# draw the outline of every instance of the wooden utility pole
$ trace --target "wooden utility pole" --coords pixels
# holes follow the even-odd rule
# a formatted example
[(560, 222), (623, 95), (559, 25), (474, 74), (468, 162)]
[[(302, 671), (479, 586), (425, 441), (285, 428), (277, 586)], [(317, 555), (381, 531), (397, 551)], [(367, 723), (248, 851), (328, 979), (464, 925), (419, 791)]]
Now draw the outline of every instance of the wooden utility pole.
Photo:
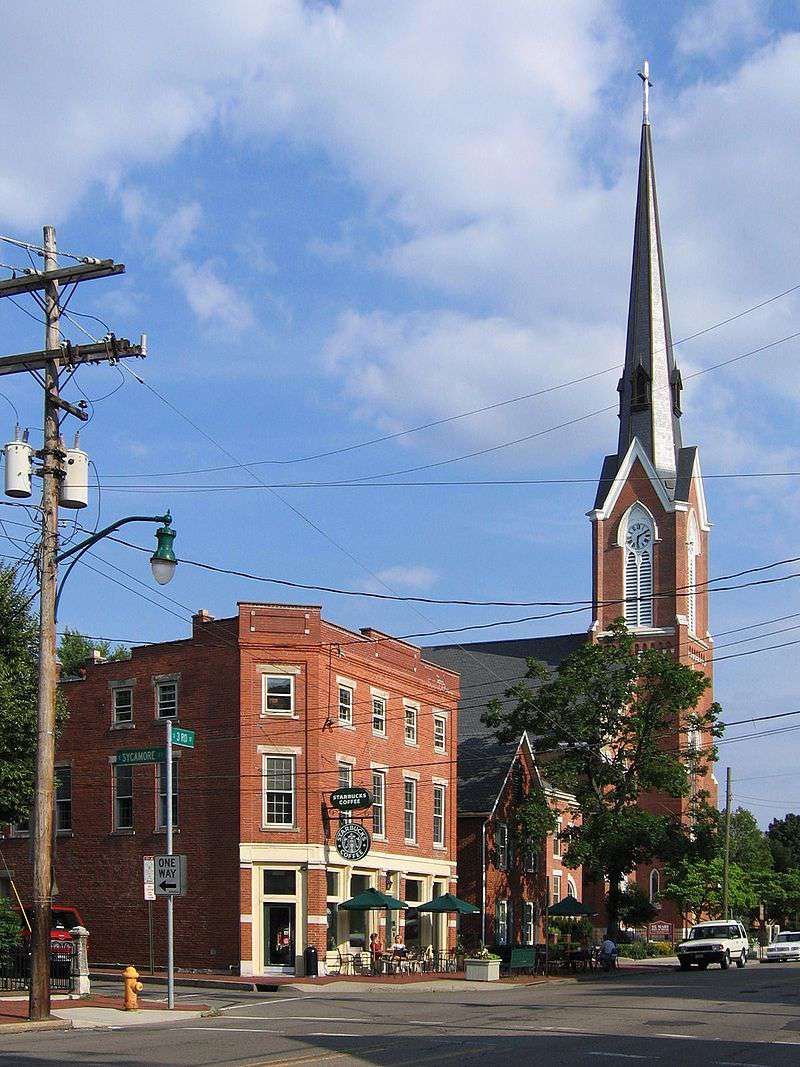
[[(44, 1020), (50, 1016), (50, 950), (53, 855), (55, 728), (57, 680), (55, 603), (57, 588), (58, 516), (59, 477), (62, 468), (58, 406), (59, 388), (59, 365), (51, 360), (44, 369), (44, 438), (42, 454), (42, 529), (39, 566), (40, 571), (38, 695), (35, 788), (32, 826), (33, 842), (33, 928), (31, 945), (30, 1016), (31, 1020)], [(59, 287), (55, 280), (46, 285), (44, 296), (45, 323), (45, 351), (58, 350), (60, 309), (58, 301)], [(43, 230), (44, 264), (45, 272), (57, 270), (55, 234), (53, 227), (47, 226)]]
[(0, 280), (0, 297), (42, 292), (39, 302), (45, 314), (45, 346), (43, 351), (0, 358), (0, 375), (31, 372), (44, 388), (44, 437), (39, 472), (42, 478), (41, 533), (39, 564), (40, 585), (37, 732), (35, 760), (35, 790), (31, 824), (33, 852), (33, 884), (29, 1018), (40, 1022), (50, 1016), (50, 950), (55, 808), (55, 726), (58, 677), (55, 618), (58, 574), (58, 510), (60, 482), (64, 475), (60, 410), (85, 421), (88, 417), (84, 411), (59, 397), (59, 369), (88, 363), (117, 362), (121, 357), (145, 355), (144, 345), (135, 346), (112, 335), (97, 344), (61, 347), (59, 286), (124, 273), (124, 264), (88, 258), (69, 267), (58, 267), (55, 229), (46, 225), (40, 251), (44, 260), (44, 271), (27, 271), (19, 277)]
[(725, 821), (724, 856), (723, 869), (722, 904), (722, 918), (727, 920), (729, 909), (729, 876), (730, 854), (731, 817), (732, 783), (731, 768), (728, 766), (726, 777), (726, 798)]

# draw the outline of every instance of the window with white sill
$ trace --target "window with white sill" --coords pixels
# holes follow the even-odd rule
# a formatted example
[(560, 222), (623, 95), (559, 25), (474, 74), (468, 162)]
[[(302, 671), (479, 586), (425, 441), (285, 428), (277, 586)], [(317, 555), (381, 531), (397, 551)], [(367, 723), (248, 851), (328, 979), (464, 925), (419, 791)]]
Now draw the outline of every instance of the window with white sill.
[(262, 713), (269, 715), (293, 715), (295, 708), (295, 680), (293, 675), (273, 674), (263, 674), (262, 679)]

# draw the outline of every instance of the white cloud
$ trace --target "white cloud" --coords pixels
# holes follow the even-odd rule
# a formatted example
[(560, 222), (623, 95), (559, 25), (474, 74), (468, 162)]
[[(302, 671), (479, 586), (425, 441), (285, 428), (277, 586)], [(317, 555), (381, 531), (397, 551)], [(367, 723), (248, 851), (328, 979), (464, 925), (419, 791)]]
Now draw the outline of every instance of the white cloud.
[(382, 587), (387, 586), (394, 589), (401, 589), (413, 593), (423, 593), (429, 591), (439, 577), (433, 569), (421, 564), (411, 564), (409, 565), (397, 565), (386, 568), (378, 572), (375, 576), (378, 580), (376, 584)]
[(229, 329), (238, 333), (254, 325), (254, 317), (248, 302), (230, 285), (220, 278), (216, 267), (210, 260), (197, 264), (187, 260), (183, 260), (172, 268), (172, 277), (181, 288), (190, 307), (201, 322)]
[(692, 57), (707, 56), (718, 57), (734, 46), (750, 44), (767, 36), (767, 25), (768, 3), (764, 0), (704, 0), (689, 11), (676, 30), (676, 46), (679, 52)]

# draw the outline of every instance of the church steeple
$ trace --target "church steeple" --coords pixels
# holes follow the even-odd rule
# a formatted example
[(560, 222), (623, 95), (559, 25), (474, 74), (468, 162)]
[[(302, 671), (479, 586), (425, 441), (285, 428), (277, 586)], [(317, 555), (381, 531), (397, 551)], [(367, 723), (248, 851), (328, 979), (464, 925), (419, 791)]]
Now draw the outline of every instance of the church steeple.
[(624, 373), (619, 383), (620, 403), (619, 461), (625, 456), (633, 439), (637, 437), (669, 492), (675, 488), (678, 454), (681, 447), (680, 426), (680, 374), (674, 361), (658, 210), (649, 113), (649, 64), (645, 61), (640, 77), (643, 83), (643, 113), (631, 283)]

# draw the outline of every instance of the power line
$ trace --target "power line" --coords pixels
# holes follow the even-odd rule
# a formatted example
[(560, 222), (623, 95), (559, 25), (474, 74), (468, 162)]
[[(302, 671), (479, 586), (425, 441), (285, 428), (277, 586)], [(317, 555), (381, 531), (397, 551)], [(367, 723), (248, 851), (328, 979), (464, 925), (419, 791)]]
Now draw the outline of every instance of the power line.
[[(305, 462), (339, 455), (402, 437), (531, 399), (587, 381), (621, 369), (623, 365), (618, 363), (607, 368), (535, 391), (499, 401), (388, 434), (383, 435), (350, 445), (308, 455), (286, 459), (258, 460), (230, 465), (170, 472), (149, 476), (166, 477), (195, 473), (212, 473), (260, 465), (286, 465)], [(727, 325), (800, 289), (798, 284), (727, 318), (673, 342), (673, 348)], [(138, 477), (138, 475), (121, 474), (105, 476), (119, 478)], [(107, 329), (108, 325), (96, 318)], [(655, 354), (664, 349), (655, 349)]]

